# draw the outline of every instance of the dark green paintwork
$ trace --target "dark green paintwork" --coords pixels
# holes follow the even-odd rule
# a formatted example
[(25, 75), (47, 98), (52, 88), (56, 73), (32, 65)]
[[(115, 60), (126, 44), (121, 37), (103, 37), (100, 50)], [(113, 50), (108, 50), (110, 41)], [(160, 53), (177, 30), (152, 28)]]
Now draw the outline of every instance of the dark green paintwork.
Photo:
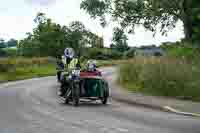
[(84, 87), (86, 92), (85, 96), (88, 97), (102, 97), (104, 96), (104, 92), (107, 91), (108, 87), (107, 85), (106, 87), (106, 82), (104, 80), (100, 79), (84, 79), (85, 83), (85, 86)]

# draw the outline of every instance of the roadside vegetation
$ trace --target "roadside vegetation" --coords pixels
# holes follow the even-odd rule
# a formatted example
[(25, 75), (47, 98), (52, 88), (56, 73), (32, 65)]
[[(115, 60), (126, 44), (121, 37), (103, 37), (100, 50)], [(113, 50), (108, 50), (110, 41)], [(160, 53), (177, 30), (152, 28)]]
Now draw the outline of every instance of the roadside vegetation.
[[(174, 43), (165, 43), (160, 47), (166, 51), (165, 57), (152, 57), (152, 55), (144, 56), (143, 57), (137, 56), (135, 57), (127, 63), (121, 64), (119, 71), (119, 83), (132, 91), (140, 92), (152, 95), (157, 95), (164, 96), (185, 98), (200, 101), (200, 72), (199, 74), (200, 68), (199, 54), (200, 44), (200, 8), (198, 8), (200, 4), (199, 0), (138, 0), (134, 1), (120, 0), (83, 0), (80, 7), (85, 10), (91, 17), (91, 18), (100, 19), (104, 27), (107, 23), (105, 15), (111, 17), (113, 22), (120, 24), (114, 28), (114, 32), (118, 31), (116, 35), (127, 33), (134, 33), (134, 29), (139, 25), (143, 26), (145, 29), (155, 33), (159, 32), (163, 35), (167, 35), (168, 31), (176, 27), (177, 22), (182, 22), (184, 31), (185, 37), (182, 41)], [(120, 40), (117, 36), (112, 42), (119, 42), (125, 40), (126, 36), (121, 36)]]
[(55, 60), (52, 58), (3, 58), (1, 59), (0, 60), (0, 82), (4, 82), (18, 80), (26, 79), (30, 78), (48, 76), (55, 75), (56, 73), (55, 64)]
[[(28, 79), (38, 77), (51, 76), (55, 76), (56, 74), (56, 58), (50, 57), (39, 57), (41, 58), (36, 57), (28, 58), (21, 57), (18, 57), (14, 58), (1, 58), (0, 61), (0, 83), (3, 82), (19, 80)], [(98, 67), (111, 66), (117, 65), (123, 62), (128, 62), (125, 60), (114, 60), (108, 59), (110, 60), (97, 60), (97, 65)], [(84, 69), (87, 59), (85, 59), (81, 62), (82, 64), (81, 65), (83, 68)]]
[(119, 70), (119, 76), (118, 80), (120, 84), (131, 91), (136, 92), (141, 92), (145, 94), (163, 96), (173, 97), (198, 101), (200, 101), (200, 63), (199, 59), (200, 55), (199, 52), (200, 52), (198, 48), (185, 47), (173, 45), (167, 47), (167, 55), (162, 57), (136, 57), (127, 63), (120, 65)]

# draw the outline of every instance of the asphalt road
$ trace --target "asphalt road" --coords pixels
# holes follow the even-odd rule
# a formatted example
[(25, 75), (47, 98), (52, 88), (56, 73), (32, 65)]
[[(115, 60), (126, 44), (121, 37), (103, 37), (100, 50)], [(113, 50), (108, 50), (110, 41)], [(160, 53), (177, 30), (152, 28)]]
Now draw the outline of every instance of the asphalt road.
[[(111, 100), (107, 106), (101, 105), (101, 103), (88, 102), (84, 102), (77, 108), (70, 105), (65, 105), (62, 100), (59, 99), (56, 92), (57, 92), (58, 84), (55, 77), (46, 77), (48, 78), (35, 79), (23, 81), (8, 83), (0, 85), (0, 133), (70, 133), (200, 133), (200, 119), (196, 118), (188, 117), (165, 112), (127, 105)], [(109, 75), (109, 72), (106, 74)]]

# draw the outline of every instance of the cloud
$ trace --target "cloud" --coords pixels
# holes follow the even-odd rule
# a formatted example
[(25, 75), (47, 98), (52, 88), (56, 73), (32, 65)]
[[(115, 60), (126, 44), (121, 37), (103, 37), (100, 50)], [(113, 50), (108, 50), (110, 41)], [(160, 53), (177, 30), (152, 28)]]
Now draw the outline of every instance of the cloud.
[(47, 6), (55, 4), (57, 1), (58, 0), (25, 0), (25, 2), (34, 6), (34, 5), (39, 6)]
[(8, 39), (12, 38), (21, 39), (25, 37), (27, 32), (31, 32), (33, 27), (32, 17), (20, 16), (0, 16), (1, 21), (0, 22), (0, 30), (1, 28), (0, 34), (0, 38), (3, 38), (7, 40)]

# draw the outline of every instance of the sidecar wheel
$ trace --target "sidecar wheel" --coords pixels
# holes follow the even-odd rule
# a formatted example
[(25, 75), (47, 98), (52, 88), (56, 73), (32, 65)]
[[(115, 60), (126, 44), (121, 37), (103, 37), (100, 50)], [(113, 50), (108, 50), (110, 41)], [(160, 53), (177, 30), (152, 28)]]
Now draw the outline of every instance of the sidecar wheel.
[(101, 98), (102, 104), (106, 105), (108, 101), (108, 96), (109, 94), (107, 90), (106, 92), (105, 90), (104, 95), (102, 99)]
[(107, 99), (109, 98), (105, 97), (102, 99), (102, 104), (106, 105), (108, 100)]
[(69, 104), (69, 99), (66, 98), (65, 100), (65, 104)]
[(73, 106), (77, 107), (79, 104), (79, 98), (73, 98), (72, 105), (73, 103)]

